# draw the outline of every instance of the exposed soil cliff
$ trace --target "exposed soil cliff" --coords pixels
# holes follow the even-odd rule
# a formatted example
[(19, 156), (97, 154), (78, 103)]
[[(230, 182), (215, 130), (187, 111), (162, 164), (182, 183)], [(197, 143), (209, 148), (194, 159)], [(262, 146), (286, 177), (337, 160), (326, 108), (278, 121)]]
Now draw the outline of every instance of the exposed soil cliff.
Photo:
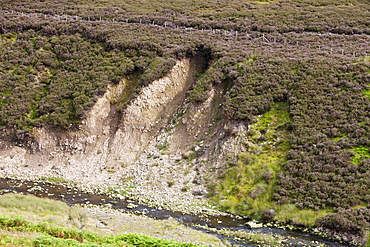
[(246, 127), (241, 124), (226, 125), (219, 117), (219, 107), (224, 88), (220, 86), (213, 87), (204, 103), (193, 103), (187, 100), (186, 93), (195, 81), (195, 75), (202, 71), (204, 63), (203, 58), (197, 57), (192, 59), (183, 59), (176, 64), (167, 76), (150, 84), (142, 89), (139, 94), (127, 107), (123, 112), (117, 111), (117, 103), (127, 93), (125, 79), (116, 85), (111, 85), (103, 97), (98, 100), (87, 117), (80, 125), (78, 130), (60, 130), (44, 128), (34, 129), (32, 133), (33, 139), (24, 147), (3, 143), (4, 149), (0, 151), (0, 175), (15, 175), (21, 177), (58, 177), (86, 185), (106, 188), (110, 187), (122, 194), (127, 194), (144, 200), (148, 199), (158, 205), (165, 203), (183, 205), (202, 199), (207, 192), (205, 185), (207, 181), (213, 180), (217, 170), (223, 167), (227, 159), (235, 157), (241, 150), (239, 139)]

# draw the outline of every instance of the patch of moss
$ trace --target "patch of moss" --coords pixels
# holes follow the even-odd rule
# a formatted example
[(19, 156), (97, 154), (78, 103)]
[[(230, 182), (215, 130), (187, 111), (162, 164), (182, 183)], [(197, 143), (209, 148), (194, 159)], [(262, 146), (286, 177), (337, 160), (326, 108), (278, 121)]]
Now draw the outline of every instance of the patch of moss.
[(354, 152), (354, 156), (352, 158), (352, 163), (357, 165), (360, 164), (361, 160), (364, 159), (370, 159), (370, 146), (358, 146), (350, 150)]
[(335, 137), (331, 139), (335, 142), (337, 142), (342, 139), (347, 139), (348, 137), (348, 135), (347, 134), (343, 134), (343, 135), (336, 137)]
[(364, 95), (365, 96), (369, 98), (370, 98), (370, 90), (365, 90), (363, 91)]
[(274, 104), (272, 108), (262, 116), (257, 119), (257, 122), (251, 125), (248, 132), (249, 138), (245, 145), (248, 151), (239, 155), (237, 164), (228, 170), (218, 186), (219, 196), (213, 198), (214, 202), (221, 206), (222, 209), (235, 213), (252, 216), (258, 218), (263, 210), (274, 207), (272, 199), (274, 191), (274, 186), (277, 180), (277, 175), (281, 170), (280, 164), (286, 161), (285, 155), (289, 148), (288, 137), (289, 131), (287, 127), (290, 120), (287, 102), (280, 102)]

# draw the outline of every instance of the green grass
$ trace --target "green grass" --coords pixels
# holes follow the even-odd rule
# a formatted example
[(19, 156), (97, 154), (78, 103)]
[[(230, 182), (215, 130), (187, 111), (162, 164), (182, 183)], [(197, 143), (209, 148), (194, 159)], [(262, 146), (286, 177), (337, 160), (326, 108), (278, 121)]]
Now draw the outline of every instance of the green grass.
[(16, 210), (26, 211), (36, 213), (39, 215), (53, 214), (68, 213), (71, 208), (63, 202), (40, 198), (30, 195), (25, 196), (21, 194), (6, 194), (1, 196), (0, 207), (7, 209)]
[(7, 246), (85, 246), (161, 246), (177, 246), (181, 247), (190, 246), (198, 246), (194, 244), (181, 243), (160, 239), (144, 235), (136, 234), (123, 234), (116, 236), (100, 236), (92, 232), (67, 229), (55, 226), (52, 226), (45, 223), (38, 224), (34, 224), (18, 217), (14, 218), (9, 218), (4, 216), (0, 216), (0, 229), (11, 231), (14, 233), (18, 231), (22, 237), (22, 233), (27, 232), (39, 233), (42, 235), (33, 239), (27, 238), (17, 238), (17, 235), (10, 236), (3, 234), (0, 235), (0, 245)]
[(224, 229), (216, 231), (219, 233), (232, 237), (238, 238), (260, 244), (263, 246), (281, 246), (283, 241), (283, 236), (274, 234), (270, 233), (252, 232), (241, 231), (243, 230), (236, 231), (232, 231), (225, 229)]
[(7, 102), (6, 100), (7, 96), (11, 95), (12, 91), (10, 90), (6, 90), (6, 91), (0, 94), (1, 98), (0, 103), (0, 108), (3, 104), (4, 106)]
[(370, 56), (363, 56), (365, 57), (360, 57), (358, 60), (359, 62), (370, 63)]
[(166, 151), (168, 148), (168, 141), (164, 141), (164, 143), (159, 145), (156, 145), (157, 148), (161, 151)]
[(348, 139), (348, 135), (346, 134), (342, 134), (341, 136), (332, 138), (333, 141), (336, 142), (337, 142), (342, 139)]
[[(69, 219), (74, 218), (81, 220), (81, 213), (78, 209), (69, 207), (65, 203), (36, 197), (31, 195), (6, 194), (1, 196), (0, 207), (0, 246), (197, 246), (193, 244), (187, 244), (164, 240), (140, 234), (124, 234), (116, 236), (100, 236), (94, 232), (84, 231), (62, 227), (60, 225), (68, 226), (63, 223), (65, 219), (55, 218), (61, 215), (68, 215)], [(19, 216), (16, 214), (25, 215), (27, 219)], [(2, 217), (1, 214), (7, 215)], [(32, 223), (34, 221), (39, 223)]]
[(258, 5), (261, 5), (270, 4), (276, 1), (250, 1)]
[(365, 159), (369, 159), (370, 157), (370, 147), (368, 146), (359, 146), (349, 150), (354, 151), (354, 155), (352, 159), (352, 163), (357, 165), (360, 164), (361, 160), (365, 158)]
[(0, 40), (0, 44), (10, 44), (15, 42), (18, 36), (18, 34), (12, 33), (7, 33), (2, 35), (1, 34)]
[(277, 220), (281, 222), (291, 222), (296, 225), (304, 225), (308, 227), (313, 227), (315, 224), (316, 220), (320, 217), (322, 217), (329, 213), (334, 212), (330, 209), (322, 210), (318, 211), (311, 209), (298, 209), (295, 205), (291, 204), (288, 204), (284, 205), (275, 205), (274, 209), (276, 210), (277, 214), (275, 218)]
[[(162, 220), (156, 220), (140, 216), (125, 214), (121, 214), (117, 212), (106, 211), (105, 207), (90, 210), (76, 205), (70, 207), (63, 202), (43, 198), (39, 198), (32, 195), (10, 194), (0, 195), (0, 246), (198, 246), (196, 244), (207, 244), (211, 245), (221, 243), (215, 236), (191, 229), (182, 225), (174, 219)], [(95, 224), (102, 219), (105, 223), (104, 227)], [(106, 231), (109, 229), (113, 232), (114, 237)], [(195, 244), (183, 244), (179, 242), (195, 243)], [(170, 241), (166, 241), (159, 238), (170, 239)]]
[(127, 81), (125, 81), (124, 90), (120, 96), (120, 97), (118, 102), (114, 101), (110, 103), (118, 103), (118, 105), (117, 110), (122, 111), (126, 105), (130, 100), (133, 96), (135, 92), (135, 90), (138, 86), (139, 82), (139, 78), (140, 74), (139, 72), (134, 72), (129, 76), (127, 76)]
[(87, 221), (87, 212), (83, 210), (80, 206), (75, 206), (71, 207), (60, 201), (51, 200), (46, 198), (39, 198), (33, 195), (11, 194), (5, 194), (0, 197), (0, 215), (5, 215), (14, 217), (20, 214), (25, 220), (29, 220), (36, 223), (46, 223), (63, 227), (74, 228), (79, 228)]
[(247, 67), (255, 62), (258, 59), (255, 57), (250, 57), (248, 58), (247, 58), (242, 62), (236, 64), (237, 68), (238, 73), (239, 72), (242, 72), (243, 70), (243, 66), (246, 66)]
[[(350, 150), (354, 152), (354, 155), (352, 159), (352, 163), (357, 165), (360, 164), (361, 160), (365, 158), (365, 159), (369, 159), (370, 157), (370, 146), (365, 146), (361, 145), (363, 146), (358, 146)], [(363, 90), (363, 94), (370, 99), (370, 90)], [(365, 62), (369, 62), (370, 61), (370, 57), (365, 57), (364, 60)]]
[[(350, 150), (354, 152), (354, 155), (352, 159), (352, 163), (357, 165), (360, 164), (361, 160), (365, 158), (365, 159), (369, 159), (370, 157), (370, 146), (365, 146), (361, 145), (363, 146), (358, 146), (354, 148), (350, 149)], [(348, 138), (347, 134), (346, 134), (339, 137), (332, 138), (332, 140), (336, 142), (343, 138)], [(369, 98), (370, 100), (370, 90), (363, 90), (363, 95)], [(365, 57), (364, 59), (363, 57), (363, 61), (368, 62), (370, 61), (370, 59), (369, 57)], [(366, 123), (362, 122), (361, 125), (363, 125)], [(370, 85), (370, 84), (368, 85), (369, 87)]]
[[(366, 89), (362, 91), (364, 96), (368, 97), (370, 100), (370, 89)], [(370, 63), (370, 57), (365, 57), (364, 60), (364, 62)], [(369, 84), (366, 86), (370, 87), (370, 84)], [(370, 71), (367, 72), (370, 74)]]
[(363, 90), (364, 96), (368, 97), (369, 99), (370, 97), (370, 90)]
[(221, 179), (220, 183), (217, 187), (220, 196), (216, 196), (211, 200), (222, 207), (222, 209), (235, 213), (252, 216), (258, 218), (263, 210), (267, 209), (276, 208), (272, 199), (274, 191), (274, 186), (277, 180), (277, 175), (281, 170), (280, 164), (286, 161), (285, 155), (290, 147), (287, 138), (289, 132), (285, 125), (291, 121), (289, 116), (288, 105), (285, 101), (284, 103), (275, 103), (271, 109), (262, 116), (258, 118), (257, 122), (251, 125), (248, 133), (249, 137), (245, 144), (249, 151), (239, 155), (237, 165), (229, 169), (224, 178)]
[(41, 177), (41, 180), (53, 183), (75, 183), (70, 181), (69, 181), (63, 178), (57, 177)]
[(365, 243), (365, 247), (370, 247), (370, 231), (368, 231), (367, 234), (367, 243)]
[[(288, 136), (290, 132), (287, 127), (291, 120), (289, 115), (288, 103), (275, 103), (273, 107), (263, 115), (257, 119), (257, 122), (251, 125), (248, 132), (249, 138), (245, 144), (249, 151), (239, 155), (238, 164), (228, 170), (225, 176), (217, 187), (218, 193), (222, 196), (216, 196), (212, 198), (213, 202), (221, 206), (222, 209), (238, 214), (251, 216), (252, 218), (259, 219), (263, 210), (270, 209), (275, 210), (276, 214), (274, 219), (280, 222), (291, 223), (297, 225), (304, 225), (308, 227), (313, 227), (317, 219), (333, 211), (329, 209), (317, 211), (310, 209), (300, 209), (292, 204), (278, 205), (272, 199), (277, 180), (277, 176), (282, 170), (280, 165), (286, 161), (286, 153), (290, 148), (288, 141)], [(365, 151), (361, 149), (362, 154)]]

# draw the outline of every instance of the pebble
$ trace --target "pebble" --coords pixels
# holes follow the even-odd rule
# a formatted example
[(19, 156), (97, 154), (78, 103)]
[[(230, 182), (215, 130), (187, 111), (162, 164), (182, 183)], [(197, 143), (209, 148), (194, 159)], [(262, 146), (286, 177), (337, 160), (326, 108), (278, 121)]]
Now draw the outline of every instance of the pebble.
[(137, 207), (139, 205), (132, 204), (134, 203), (129, 203), (127, 206), (128, 209), (132, 209)]

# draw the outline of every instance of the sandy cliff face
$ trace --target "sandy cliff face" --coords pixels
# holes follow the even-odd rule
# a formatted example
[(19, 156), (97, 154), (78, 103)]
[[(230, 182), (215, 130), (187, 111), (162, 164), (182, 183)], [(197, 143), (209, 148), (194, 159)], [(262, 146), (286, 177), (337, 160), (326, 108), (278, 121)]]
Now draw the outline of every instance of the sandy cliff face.
[(193, 203), (197, 199), (201, 200), (206, 193), (205, 183), (217, 176), (217, 170), (222, 169), (227, 159), (234, 158), (242, 149), (240, 142), (247, 127), (242, 124), (227, 125), (224, 121), (218, 119), (222, 88), (215, 87), (209, 92), (208, 99), (202, 104), (187, 102), (186, 93), (195, 81), (195, 74), (201, 72), (201, 62), (194, 59), (185, 59), (178, 62), (167, 76), (143, 88), (139, 94), (122, 113), (118, 113), (116, 103), (125, 93), (126, 81), (122, 80), (119, 84), (110, 86), (104, 96), (99, 99), (77, 131), (55, 130), (40, 128), (33, 131), (34, 140), (27, 148), (9, 145), (0, 151), (0, 175), (15, 175), (21, 177), (58, 177), (88, 185), (104, 187), (113, 187), (122, 192), (141, 198), (147, 198), (159, 204), (164, 202), (175, 204)]

